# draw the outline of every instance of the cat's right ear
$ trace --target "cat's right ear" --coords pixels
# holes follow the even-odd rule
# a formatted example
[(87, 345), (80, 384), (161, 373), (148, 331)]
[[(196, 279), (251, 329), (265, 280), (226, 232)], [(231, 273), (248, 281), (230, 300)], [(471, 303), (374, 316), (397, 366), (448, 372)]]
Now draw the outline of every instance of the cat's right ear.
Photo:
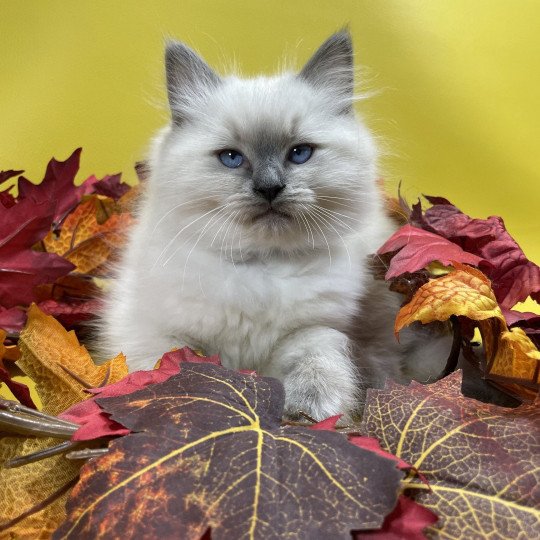
[(189, 47), (178, 41), (169, 41), (166, 47), (165, 60), (168, 99), (174, 124), (180, 124), (184, 121), (190, 105), (195, 99), (199, 99), (207, 92), (220, 84), (221, 79), (199, 55)]

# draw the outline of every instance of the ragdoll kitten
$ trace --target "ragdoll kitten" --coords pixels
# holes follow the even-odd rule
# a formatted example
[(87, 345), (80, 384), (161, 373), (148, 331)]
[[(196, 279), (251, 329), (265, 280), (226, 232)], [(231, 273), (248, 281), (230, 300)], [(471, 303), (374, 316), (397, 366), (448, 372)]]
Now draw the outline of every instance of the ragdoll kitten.
[(218, 76), (193, 50), (178, 42), (169, 43), (166, 52), (166, 73), (172, 123), (157, 136), (150, 159), (151, 174), (138, 218), (103, 317), (102, 333), (108, 355), (125, 352), (130, 370), (150, 369), (166, 350), (186, 345), (209, 354), (219, 353), (225, 367), (250, 369), (283, 380), (288, 414), (302, 410), (317, 418), (354, 411), (359, 405), (360, 389), (389, 377), (400, 379), (438, 373), (432, 365), (434, 347), (423, 348), (423, 357), (415, 356), (416, 374), (404, 360), (417, 341), (412, 335), (398, 346), (391, 329), (400, 298), (370, 276), (366, 262), (394, 229), (385, 212), (377, 185), (377, 152), (372, 136), (354, 114), (352, 43), (348, 32), (332, 35), (299, 72), (249, 79)]

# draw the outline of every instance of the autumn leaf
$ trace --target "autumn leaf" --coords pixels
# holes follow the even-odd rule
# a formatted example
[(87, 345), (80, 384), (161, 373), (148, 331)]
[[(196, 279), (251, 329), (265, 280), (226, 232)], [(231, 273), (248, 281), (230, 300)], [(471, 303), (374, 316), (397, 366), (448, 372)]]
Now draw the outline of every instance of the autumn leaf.
[(78, 148), (64, 162), (51, 159), (47, 166), (43, 180), (37, 185), (22, 177), (18, 181), (19, 199), (38, 205), (49, 203), (53, 205), (52, 228), (57, 229), (64, 219), (77, 205), (81, 200), (83, 196), (92, 192), (93, 184), (98, 181), (94, 176), (79, 186), (75, 186), (74, 182), (76, 174), (79, 170), (80, 156), (82, 149)]
[[(63, 455), (57, 455), (17, 468), (5, 468), (4, 464), (14, 458), (48, 448), (59, 442), (55, 439), (13, 436), (4, 436), (0, 441), (0, 499), (2, 503), (0, 511), (0, 536), (7, 535), (16, 538), (48, 538), (65, 516), (64, 507), (68, 489), (74, 484), (80, 468), (80, 462), (66, 460)], [(42, 404), (43, 411), (56, 416), (71, 405), (89, 397), (82, 380), (94, 386), (108, 381), (113, 382), (127, 375), (125, 359), (121, 356), (101, 366), (95, 366), (85, 348), (81, 346), (73, 332), (68, 332), (55, 320), (39, 311), (34, 305), (29, 311), (29, 317), (27, 325), (21, 334), (19, 342), (22, 357), (16, 362), (36, 383), (36, 389)]]
[(465, 214), (447, 200), (433, 197), (426, 197), (434, 205), (422, 214), (420, 204), (412, 219), (413, 224), (435, 233), (452, 242), (467, 252), (481, 258), (480, 269), (491, 279), (496, 297), (501, 307), (509, 309), (519, 302), (525, 300), (530, 294), (536, 301), (540, 301), (540, 267), (527, 259), (520, 247), (506, 229), (502, 218), (495, 216), (484, 219), (474, 219)]
[(446, 266), (454, 261), (476, 265), (483, 259), (474, 254), (468, 253), (452, 242), (438, 235), (412, 226), (407, 224), (392, 235), (378, 251), (379, 255), (399, 250), (397, 254), (392, 257), (385, 279), (389, 280), (406, 272), (413, 273), (427, 266), (434, 261), (439, 261)]
[(59, 234), (55, 235), (52, 231), (44, 238), (43, 243), (47, 252), (59, 255), (74, 264), (77, 272), (84, 274), (92, 273), (111, 258), (111, 252), (125, 243), (125, 235), (134, 218), (127, 214), (115, 214), (111, 216), (102, 224), (98, 223), (96, 206), (99, 205), (99, 199), (94, 196), (81, 203), (65, 220)]
[(401, 474), (392, 461), (351, 444), (341, 434), (280, 425), (284, 402), (283, 387), (277, 380), (240, 374), (214, 364), (183, 364), (179, 374), (126, 396), (97, 399), (98, 404), (118, 422), (135, 433), (111, 441), (108, 454), (84, 465), (81, 478), (68, 500), (68, 520), (56, 531), (55, 538), (154, 537), (200, 538), (210, 526), (213, 538), (350, 538), (350, 530), (381, 527), (386, 515), (395, 507)]
[(354, 540), (425, 540), (424, 530), (428, 527), (434, 525), (438, 520), (437, 515), (428, 509), (408, 497), (401, 495), (398, 499), (398, 503), (394, 509), (386, 518), (381, 529), (373, 531), (353, 532), (352, 536)]
[(1, 305), (5, 308), (11, 308), (21, 304), (27, 304), (34, 299), (33, 293), (34, 287), (40, 284), (54, 282), (58, 277), (68, 274), (74, 267), (70, 262), (52, 253), (40, 253), (31, 249), (33, 245), (43, 239), (49, 230), (54, 217), (55, 204), (50, 201), (34, 202), (27, 198), (8, 208), (0, 207), (0, 291)]
[(384, 390), (368, 389), (366, 406), (361, 429), (368, 435), (379, 439), (384, 449), (409, 462), (424, 473), (429, 481), (431, 491), (425, 490), (425, 485), (411, 478), (408, 485), (415, 499), (438, 515), (440, 521), (429, 529), (432, 538), (540, 538), (540, 493), (538, 489), (540, 478), (540, 408), (536, 405), (523, 405), (514, 409), (508, 409), (466, 398), (461, 394), (461, 374), (457, 372), (434, 384), (424, 385), (413, 382), (407, 387), (389, 382)]
[(142, 370), (131, 373), (117, 382), (102, 387), (89, 389), (89, 393), (93, 394), (92, 398), (76, 404), (62, 413), (59, 417), (80, 425), (80, 427), (71, 438), (76, 441), (92, 440), (101, 437), (126, 434), (131, 431), (112, 419), (109, 414), (104, 411), (96, 402), (96, 397), (102, 398), (128, 395), (149, 385), (163, 382), (180, 371), (180, 364), (184, 362), (192, 362), (210, 363), (216, 365), (221, 365), (218, 357), (200, 357), (187, 347), (166, 353), (165, 353), (153, 370)]
[(440, 278), (431, 280), (419, 289), (411, 301), (400, 309), (395, 322), (396, 335), (404, 327), (418, 320), (424, 324), (436, 321), (445, 321), (453, 315), (464, 316), (476, 322), (480, 331), (485, 352), (484, 375), (504, 386), (511, 385), (508, 389), (522, 398), (534, 399), (534, 391), (538, 391), (540, 380), (540, 352), (521, 328), (508, 329), (505, 319), (492, 290), (490, 280), (479, 270), (454, 262), (455, 270)]

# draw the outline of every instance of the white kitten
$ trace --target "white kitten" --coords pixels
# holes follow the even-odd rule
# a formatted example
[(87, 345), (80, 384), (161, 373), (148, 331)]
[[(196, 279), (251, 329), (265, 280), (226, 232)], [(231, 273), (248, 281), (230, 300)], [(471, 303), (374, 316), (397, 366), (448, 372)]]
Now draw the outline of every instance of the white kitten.
[[(391, 332), (399, 298), (370, 276), (365, 261), (391, 234), (393, 226), (386, 216), (377, 186), (376, 148), (369, 132), (355, 117), (353, 106), (353, 59), (350, 35), (343, 31), (328, 38), (300, 73), (250, 79), (218, 76), (195, 52), (179, 42), (167, 45), (166, 68), (172, 123), (157, 136), (150, 161), (151, 176), (135, 229), (118, 272), (118, 278), (102, 319), (106, 353), (125, 352), (131, 370), (150, 369), (165, 351), (186, 345), (209, 354), (219, 353), (225, 367), (252, 369), (281, 379), (285, 384), (287, 412), (302, 410), (318, 418), (357, 409), (360, 387), (379, 382), (386, 376), (402, 378), (402, 353), (413, 345), (399, 347)], [(432, 351), (425, 351), (424, 367), (429, 373)]]

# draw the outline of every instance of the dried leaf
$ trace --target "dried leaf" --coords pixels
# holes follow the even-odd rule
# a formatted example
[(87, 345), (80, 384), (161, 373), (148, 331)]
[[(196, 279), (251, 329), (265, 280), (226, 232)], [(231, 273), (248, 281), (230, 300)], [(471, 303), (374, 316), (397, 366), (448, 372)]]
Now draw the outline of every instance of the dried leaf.
[(124, 435), (131, 431), (112, 419), (109, 414), (104, 411), (95, 401), (95, 397), (110, 397), (128, 395), (149, 385), (163, 382), (180, 371), (180, 362), (193, 362), (212, 363), (216, 365), (222, 365), (216, 356), (208, 358), (204, 357), (199, 357), (188, 347), (165, 354), (154, 370), (145, 370), (132, 373), (115, 383), (99, 388), (89, 389), (93, 397), (71, 407), (61, 414), (60, 418), (76, 423), (81, 426), (71, 439), (77, 441), (90, 440), (105, 436)]
[(425, 324), (434, 321), (445, 321), (453, 315), (464, 316), (477, 322), (481, 334), (485, 352), (484, 375), (500, 385), (511, 385), (512, 392), (522, 398), (531, 399), (532, 395), (540, 386), (540, 352), (521, 328), (508, 329), (502, 312), (493, 293), (489, 279), (479, 270), (454, 262), (456, 270), (440, 278), (431, 280), (420, 288), (409, 303), (401, 308), (396, 318), (395, 329), (396, 334), (404, 327), (415, 321), (419, 321)]
[(438, 520), (437, 515), (408, 497), (401, 495), (398, 499), (398, 503), (394, 509), (386, 518), (381, 529), (375, 531), (353, 532), (353, 540), (425, 540), (426, 537), (423, 532), (426, 528), (435, 524)]
[(453, 242), (466, 251), (484, 259), (480, 267), (492, 281), (495, 294), (501, 307), (509, 309), (519, 302), (524, 300), (530, 295), (540, 302), (540, 267), (527, 259), (520, 247), (506, 229), (502, 218), (494, 216), (485, 219), (473, 219), (446, 200), (431, 197), (427, 199), (434, 205), (426, 211), (419, 224)]
[(379, 439), (384, 449), (411, 463), (425, 474), (432, 490), (427, 492), (424, 485), (412, 479), (409, 484), (416, 500), (435, 512), (441, 521), (431, 529), (430, 536), (445, 538), (540, 538), (540, 493), (538, 486), (540, 479), (540, 408), (536, 405), (523, 405), (515, 409), (508, 409), (482, 403), (462, 396), (460, 389), (462, 376), (457, 372), (436, 383), (429, 385), (414, 383), (407, 387), (389, 382), (384, 390), (368, 390), (366, 407), (361, 429), (368, 435)]
[(56, 253), (74, 264), (77, 272), (85, 274), (92, 273), (110, 259), (112, 251), (125, 243), (125, 235), (134, 218), (127, 214), (114, 214), (102, 224), (98, 223), (96, 205), (99, 204), (97, 197), (91, 197), (79, 205), (65, 220), (58, 237), (51, 231), (44, 240), (44, 246), (49, 253)]
[(83, 196), (92, 192), (93, 185), (98, 179), (91, 178), (79, 186), (75, 186), (74, 181), (79, 168), (80, 156), (82, 149), (78, 148), (64, 162), (53, 159), (48, 163), (43, 180), (38, 184), (34, 184), (21, 176), (19, 184), (19, 198), (36, 204), (53, 203), (53, 228), (56, 229), (81, 200)]
[(412, 273), (425, 267), (434, 261), (438, 261), (445, 265), (455, 261), (477, 265), (482, 259), (475, 255), (466, 252), (457, 245), (440, 236), (407, 224), (392, 235), (377, 252), (381, 254), (401, 250), (393, 256), (388, 270), (385, 276), (386, 281), (406, 272)]
[(55, 538), (154, 537), (173, 537), (198, 540), (210, 526), (213, 538), (279, 538), (299, 536), (307, 538), (350, 538), (350, 529), (380, 528), (386, 515), (394, 508), (401, 475), (392, 461), (352, 445), (341, 434), (280, 425), (284, 402), (283, 387), (277, 380), (243, 375), (212, 364), (184, 364), (180, 372), (167, 380), (126, 396), (98, 399), (97, 403), (117, 421), (135, 433), (111, 441), (108, 455), (92, 461), (82, 468), (80, 481), (68, 500), (68, 519), (57, 531)]
[[(81, 463), (67, 460), (60, 454), (19, 468), (7, 469), (2, 465), (15, 457), (32, 453), (58, 443), (53, 438), (9, 437), (0, 438), (0, 499), (2, 503), (0, 510), (0, 536), (6, 535), (16, 538), (49, 538), (65, 516), (65, 502), (68, 489), (78, 474)], [(73, 332), (66, 332), (59, 323), (33, 305), (29, 311), (29, 320), (20, 337), (21, 358), (17, 363), (36, 383), (36, 388), (45, 412), (56, 415), (73, 404), (89, 397), (77, 378), (83, 379), (96, 386), (103, 382), (108, 374), (108, 380), (112, 382), (127, 375), (125, 360), (121, 356), (102, 366), (95, 366), (84, 347), (80, 346)], [(67, 369), (75, 375), (70, 375), (61, 366)]]

